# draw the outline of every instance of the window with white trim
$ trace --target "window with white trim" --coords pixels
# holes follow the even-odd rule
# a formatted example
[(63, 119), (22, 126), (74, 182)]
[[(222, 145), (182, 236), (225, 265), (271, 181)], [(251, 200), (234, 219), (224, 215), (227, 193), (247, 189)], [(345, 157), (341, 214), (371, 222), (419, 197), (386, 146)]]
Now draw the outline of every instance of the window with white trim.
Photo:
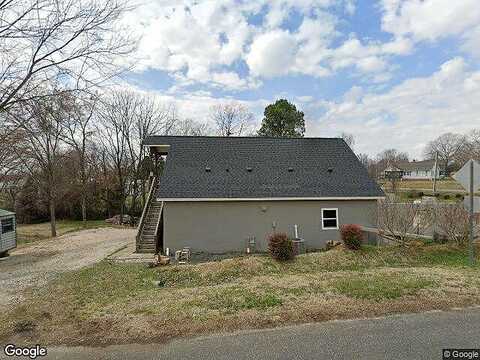
[(338, 229), (338, 208), (323, 208), (321, 209), (322, 215), (322, 229), (328, 230), (329, 229)]

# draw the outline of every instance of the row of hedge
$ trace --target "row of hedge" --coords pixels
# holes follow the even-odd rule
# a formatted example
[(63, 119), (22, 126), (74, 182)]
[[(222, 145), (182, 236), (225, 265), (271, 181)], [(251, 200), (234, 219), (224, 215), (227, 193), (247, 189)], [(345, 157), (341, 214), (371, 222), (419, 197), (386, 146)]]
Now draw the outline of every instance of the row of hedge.
[[(274, 233), (268, 236), (268, 249), (271, 257), (279, 261), (288, 261), (293, 260), (296, 255), (292, 239), (289, 238), (286, 233)], [(347, 225), (342, 225), (340, 231), (342, 240), (346, 247), (352, 250), (360, 250), (363, 239), (363, 233), (361, 227), (355, 224), (345, 224)]]

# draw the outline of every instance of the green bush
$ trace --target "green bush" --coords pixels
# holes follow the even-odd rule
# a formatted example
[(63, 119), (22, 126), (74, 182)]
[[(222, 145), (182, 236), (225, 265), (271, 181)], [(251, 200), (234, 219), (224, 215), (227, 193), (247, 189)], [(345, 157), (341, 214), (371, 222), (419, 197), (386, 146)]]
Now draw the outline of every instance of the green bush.
[(286, 261), (294, 259), (295, 255), (294, 252), (294, 248), (292, 240), (288, 238), (287, 234), (283, 233), (274, 233), (268, 236), (268, 247), (270, 255), (275, 259), (279, 261)]
[(446, 200), (450, 199), (450, 195), (448, 194), (446, 194), (442, 197)]
[(413, 191), (408, 191), (406, 195), (407, 195), (408, 198), (417, 198), (418, 196), (417, 197), (417, 192), (412, 190)]
[(361, 244), (363, 239), (363, 234), (362, 230), (360, 226), (355, 224), (347, 224), (341, 226), (341, 236), (343, 241), (347, 247), (352, 250), (357, 250), (361, 248)]

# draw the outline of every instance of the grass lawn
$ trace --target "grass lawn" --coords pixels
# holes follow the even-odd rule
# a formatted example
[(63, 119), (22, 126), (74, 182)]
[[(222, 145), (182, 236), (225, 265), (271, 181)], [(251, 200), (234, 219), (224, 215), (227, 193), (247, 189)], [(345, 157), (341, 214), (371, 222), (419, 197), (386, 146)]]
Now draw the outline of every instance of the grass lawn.
[[(26, 244), (42, 240), (50, 239), (51, 237), (50, 222), (34, 224), (19, 224), (17, 228), (17, 242), (19, 245)], [(104, 220), (88, 220), (84, 225), (82, 221), (70, 220), (59, 220), (57, 223), (57, 236), (65, 235), (64, 234), (81, 230), (108, 227), (114, 226), (106, 223)]]
[(102, 345), (118, 343), (162, 342), (172, 338), (239, 329), (270, 327), (296, 323), (374, 316), (396, 313), (422, 311), (480, 304), (480, 266), (468, 268), (466, 250), (445, 245), (421, 245), (409, 248), (391, 247), (367, 247), (357, 252), (340, 249), (298, 256), (294, 262), (279, 263), (266, 256), (251, 256), (193, 265), (181, 265), (153, 268), (137, 264), (111, 264), (105, 261), (94, 266), (62, 275), (48, 286), (26, 294), (26, 300), (18, 306), (0, 314), (0, 342), (83, 345)]
[[(429, 180), (404, 180), (397, 183), (398, 189), (411, 190), (426, 190), (424, 189), (433, 190), (433, 181)], [(437, 180), (437, 191), (460, 190), (465, 191), (461, 185), (452, 179), (448, 179), (444, 180)], [(387, 189), (391, 188), (389, 182), (384, 182), (380, 184)]]

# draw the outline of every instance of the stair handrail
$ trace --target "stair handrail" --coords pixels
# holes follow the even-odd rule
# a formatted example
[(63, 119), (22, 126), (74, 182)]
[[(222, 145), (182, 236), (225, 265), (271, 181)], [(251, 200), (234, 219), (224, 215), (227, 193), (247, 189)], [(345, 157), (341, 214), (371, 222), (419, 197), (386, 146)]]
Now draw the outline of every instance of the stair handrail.
[(146, 212), (150, 205), (150, 201), (153, 190), (155, 188), (156, 178), (157, 177), (153, 177), (150, 187), (149, 192), (146, 199), (142, 213), (137, 230), (137, 241), (139, 237), (140, 236), (143, 225), (145, 218)]
[(158, 234), (159, 226), (161, 221), (162, 215), (164, 204), (163, 200), (161, 203), (161, 207), (160, 209), (158, 218), (156, 226), (154, 236), (156, 240), (158, 238)]

